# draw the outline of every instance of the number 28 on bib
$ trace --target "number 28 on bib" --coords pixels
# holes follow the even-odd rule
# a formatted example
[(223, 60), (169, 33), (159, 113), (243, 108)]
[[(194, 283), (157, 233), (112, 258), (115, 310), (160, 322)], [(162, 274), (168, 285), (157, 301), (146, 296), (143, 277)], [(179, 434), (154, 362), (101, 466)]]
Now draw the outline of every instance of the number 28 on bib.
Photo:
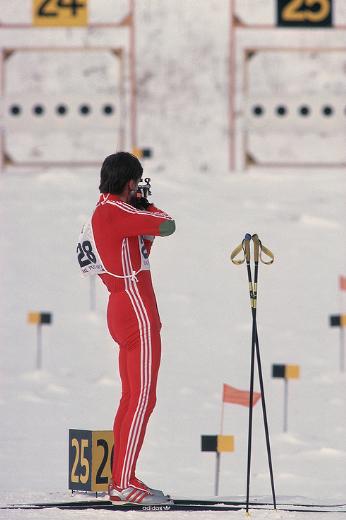
[(89, 222), (84, 225), (80, 234), (78, 243), (76, 251), (77, 255), (77, 259), (83, 276), (102, 274), (107, 272), (98, 253), (95, 243), (93, 235), (91, 223)]

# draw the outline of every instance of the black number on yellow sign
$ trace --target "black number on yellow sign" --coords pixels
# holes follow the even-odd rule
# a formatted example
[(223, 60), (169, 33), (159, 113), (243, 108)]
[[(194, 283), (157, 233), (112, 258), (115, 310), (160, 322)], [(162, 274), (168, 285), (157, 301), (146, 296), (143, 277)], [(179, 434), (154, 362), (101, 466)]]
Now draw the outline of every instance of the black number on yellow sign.
[(39, 7), (37, 13), (40, 16), (49, 17), (53, 17), (57, 16), (57, 12), (53, 12), (48, 10), (48, 4), (52, 3), (51, 2), (51, 0), (44, 0), (40, 6)]
[[(97, 445), (98, 447), (102, 447), (103, 451), (103, 455), (98, 469), (96, 473), (96, 484), (107, 484), (108, 482), (108, 476), (103, 474), (104, 471), (108, 461), (109, 455), (109, 446), (106, 440), (104, 439), (98, 439), (97, 441)], [(110, 472), (113, 464), (114, 447), (114, 445), (111, 452), (110, 465)]]
[(74, 0), (70, 1), (64, 0), (57, 0), (57, 6), (60, 8), (65, 8), (70, 9), (73, 16), (77, 16), (78, 12), (78, 9), (86, 7), (85, 6), (85, 2), (79, 2)]
[(88, 0), (32, 0), (32, 14), (33, 12), (32, 22), (33, 26), (42, 27), (60, 27), (80, 27), (88, 25)]
[(278, 14), (278, 26), (306, 27), (321, 26), (332, 26), (332, 0), (278, 0), (277, 10)]
[(69, 489), (75, 490), (94, 491), (106, 491), (112, 473), (114, 442), (114, 435), (112, 430), (106, 431), (97, 431), (70, 429), (69, 432)]
[(53, 17), (58, 16), (58, 9), (60, 8), (67, 9), (71, 9), (71, 16), (77, 16), (79, 8), (85, 8), (85, 2), (79, 2), (75, 0), (43, 0), (39, 6), (37, 12), (38, 16), (49, 17)]

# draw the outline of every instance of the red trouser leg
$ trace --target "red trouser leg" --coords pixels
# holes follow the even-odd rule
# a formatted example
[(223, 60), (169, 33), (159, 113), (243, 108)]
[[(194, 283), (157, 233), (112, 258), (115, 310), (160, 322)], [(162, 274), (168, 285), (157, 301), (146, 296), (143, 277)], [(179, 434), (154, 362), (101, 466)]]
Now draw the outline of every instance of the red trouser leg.
[[(131, 478), (135, 475), (136, 464), (144, 438), (148, 421), (156, 403), (156, 389), (158, 372), (160, 363), (161, 349), (160, 332), (158, 326), (152, 326), (149, 313), (141, 299), (141, 305), (134, 314), (136, 319), (131, 319), (133, 311), (125, 304), (125, 311), (124, 320), (120, 319), (119, 312), (112, 312), (112, 308), (109, 309), (108, 318), (111, 334), (120, 345), (119, 362), (119, 369), (122, 382), (122, 396), (114, 423), (114, 455), (112, 476), (115, 484), (123, 488), (127, 487)], [(112, 315), (118, 317), (113, 322)], [(124, 310), (124, 306), (120, 307)]]

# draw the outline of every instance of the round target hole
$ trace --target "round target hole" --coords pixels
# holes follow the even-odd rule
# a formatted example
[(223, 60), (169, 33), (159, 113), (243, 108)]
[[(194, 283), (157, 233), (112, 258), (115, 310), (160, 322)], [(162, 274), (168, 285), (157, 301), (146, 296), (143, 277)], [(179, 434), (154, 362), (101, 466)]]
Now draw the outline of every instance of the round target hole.
[(281, 117), (286, 115), (287, 113), (287, 108), (283, 105), (279, 105), (276, 109), (276, 114)]
[(85, 115), (89, 115), (91, 111), (91, 109), (89, 105), (85, 104), (84, 104), (80, 106), (79, 110), (81, 114), (85, 116)]
[(332, 116), (334, 112), (333, 107), (327, 105), (322, 107), (322, 111), (323, 115), (328, 117)]
[(35, 105), (33, 108), (33, 113), (38, 116), (42, 116), (44, 114), (45, 110), (44, 106), (42, 105)]
[(22, 110), (21, 106), (19, 105), (11, 105), (9, 109), (10, 114), (14, 116), (17, 116), (21, 114)]
[(304, 117), (309, 116), (310, 114), (310, 107), (306, 105), (304, 105), (299, 108), (299, 114)]
[(258, 117), (263, 115), (264, 114), (264, 110), (262, 106), (260, 105), (255, 105), (252, 110), (254, 115)]
[(114, 109), (113, 105), (109, 104), (107, 104), (103, 106), (103, 113), (106, 115), (112, 115), (114, 113)]
[(63, 116), (67, 114), (68, 110), (67, 106), (63, 104), (58, 104), (56, 108), (56, 113), (59, 115)]

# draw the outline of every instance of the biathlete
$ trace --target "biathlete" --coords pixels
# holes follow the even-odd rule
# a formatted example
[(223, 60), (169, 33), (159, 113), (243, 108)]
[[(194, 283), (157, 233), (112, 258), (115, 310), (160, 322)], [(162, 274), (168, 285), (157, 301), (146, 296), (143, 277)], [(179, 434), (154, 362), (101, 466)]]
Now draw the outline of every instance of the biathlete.
[(118, 152), (107, 157), (103, 162), (99, 189), (101, 194), (90, 222), (83, 228), (77, 249), (79, 263), (84, 274), (98, 274), (110, 293), (107, 314), (108, 328), (113, 339), (119, 346), (119, 369), (122, 385), (122, 394), (114, 422), (114, 454), (111, 483), (108, 488), (111, 501), (147, 504), (160, 504), (169, 502), (169, 498), (161, 491), (150, 488), (136, 477), (136, 464), (143, 442), (148, 421), (156, 402), (156, 389), (161, 353), (160, 331), (161, 324), (151, 278), (148, 256), (155, 236), (168, 236), (175, 232), (175, 222), (169, 215), (150, 204), (146, 198), (139, 197), (138, 185), (144, 171), (139, 161), (133, 154)]

